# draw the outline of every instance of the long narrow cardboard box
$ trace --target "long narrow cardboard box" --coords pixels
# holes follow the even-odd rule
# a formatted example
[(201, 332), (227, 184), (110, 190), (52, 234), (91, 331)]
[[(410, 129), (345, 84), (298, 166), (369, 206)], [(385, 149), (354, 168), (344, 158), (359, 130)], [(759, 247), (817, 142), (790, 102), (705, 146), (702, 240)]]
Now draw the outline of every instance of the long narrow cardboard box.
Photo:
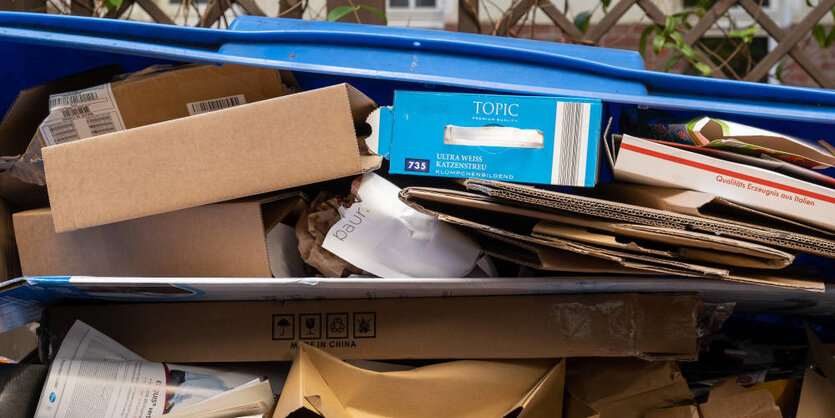
[(357, 174), (379, 167), (382, 158), (362, 152), (354, 126), (362, 122), (376, 106), (373, 101), (346, 83), (333, 86), (80, 140), (43, 148), (46, 176), (55, 229), (60, 232), (89, 227), (264, 193)]
[(149, 361), (188, 362), (287, 361), (293, 359), (299, 344), (307, 343), (345, 359), (424, 359), (551, 358), (585, 356), (621, 357), (634, 356), (658, 358), (695, 359), (698, 350), (696, 317), (700, 300), (694, 295), (638, 294), (590, 294), (586, 295), (560, 295), (343, 300), (307, 300), (276, 302), (216, 302), (55, 306), (48, 309), (43, 325), (53, 338), (50, 344), (57, 348), (63, 334), (79, 319), (110, 336)]

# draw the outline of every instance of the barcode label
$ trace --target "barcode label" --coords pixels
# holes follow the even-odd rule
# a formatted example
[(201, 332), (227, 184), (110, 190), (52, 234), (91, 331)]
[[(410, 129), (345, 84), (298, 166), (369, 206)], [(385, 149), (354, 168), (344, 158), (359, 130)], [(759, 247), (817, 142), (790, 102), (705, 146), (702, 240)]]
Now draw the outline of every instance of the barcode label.
[(74, 106), (78, 104), (99, 100), (99, 96), (97, 91), (81, 91), (83, 92), (67, 93), (56, 95), (51, 95), (49, 99), (49, 109), (53, 110), (61, 107)]
[(57, 144), (74, 141), (80, 139), (76, 128), (74, 122), (71, 120), (55, 124), (47, 127), (52, 138), (52, 143)]
[(101, 135), (107, 133), (115, 132), (118, 130), (112, 114), (105, 114), (88, 117), (86, 120), (87, 124), (92, 135), (93, 136)]
[(216, 99), (187, 103), (187, 107), (190, 115), (194, 115), (213, 111), (232, 107), (244, 104), (246, 103), (244, 94), (238, 94), (240, 95), (229, 96)]
[(84, 116), (91, 114), (89, 106), (85, 106), (71, 107), (72, 108), (61, 109), (62, 117), (66, 119), (76, 118)]
[(554, 155), (552, 170), (551, 183), (556, 185), (581, 186), (585, 185), (585, 173), (589, 134), (590, 103), (568, 102), (558, 102), (557, 109), (555, 132)]
[(124, 123), (113, 95), (111, 84), (106, 84), (87, 89), (50, 96), (50, 113), (41, 126), (40, 132), (46, 145), (55, 145), (104, 134), (120, 131), (124, 129)]

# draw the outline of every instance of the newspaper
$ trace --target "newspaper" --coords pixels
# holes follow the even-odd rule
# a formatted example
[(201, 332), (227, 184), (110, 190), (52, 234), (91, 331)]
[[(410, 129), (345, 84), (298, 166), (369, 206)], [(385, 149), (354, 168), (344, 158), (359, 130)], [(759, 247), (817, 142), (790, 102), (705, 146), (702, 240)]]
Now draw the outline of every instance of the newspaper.
[(149, 418), (184, 410), (231, 390), (261, 382), (261, 377), (250, 374), (216, 368), (148, 362), (119, 343), (78, 320), (67, 334), (52, 364), (43, 389), (35, 416), (39, 418), (56, 417), (122, 417)]

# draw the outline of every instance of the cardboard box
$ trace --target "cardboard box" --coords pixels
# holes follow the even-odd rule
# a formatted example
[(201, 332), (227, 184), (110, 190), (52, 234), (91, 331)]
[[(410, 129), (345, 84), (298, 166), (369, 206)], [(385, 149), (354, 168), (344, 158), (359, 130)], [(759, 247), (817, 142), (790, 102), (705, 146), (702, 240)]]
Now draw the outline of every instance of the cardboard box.
[(89, 227), (264, 193), (361, 173), (380, 167), (381, 157), (368, 154), (359, 145), (354, 125), (361, 122), (375, 106), (374, 102), (350, 86), (342, 84), (169, 121), (43, 148), (43, 153), (55, 229), (60, 232)]
[(79, 73), (21, 91), (6, 113), (0, 125), (0, 183), (0, 195), (18, 207), (26, 209), (47, 206), (48, 199), (42, 176), (32, 176), (28, 174), (33, 170), (32, 164), (40, 160), (40, 155), (32, 155), (31, 144), (39, 125), (49, 114), (49, 98), (52, 94), (79, 89), (107, 82), (122, 71), (118, 66), (107, 66)]
[(54, 276), (67, 275), (150, 277), (271, 277), (267, 238), (268, 232), (290, 213), (301, 209), (302, 199), (298, 193), (264, 199), (239, 201), (208, 205), (65, 233), (55, 233), (51, 211), (47, 208), (15, 213), (13, 218), (23, 274), (29, 276)]
[(152, 67), (127, 75), (125, 79), (84, 89), (49, 95), (49, 114), (40, 126), (38, 132), (43, 145), (48, 146), (138, 127), (286, 95), (293, 92), (284, 82), (278, 70), (267, 68), (227, 64), (222, 66), (206, 65), (189, 65), (170, 68), (166, 67)]
[(594, 294), (586, 295), (336, 300), (151, 304), (119, 304), (92, 306), (56, 306), (49, 308), (42, 324), (52, 336), (50, 343), (55, 348), (75, 320), (79, 319), (110, 336), (149, 361), (190, 362), (286, 361), (294, 358), (299, 344), (307, 343), (344, 359), (553, 358), (579, 356), (637, 356), (655, 358), (695, 359), (697, 352), (696, 316), (700, 299), (689, 295)]
[(273, 417), (319, 416), (324, 418), (353, 417), (505, 417), (509, 418), (562, 417), (565, 371), (565, 360), (452, 361), (403, 371), (380, 372), (353, 366), (322, 350), (303, 345), (299, 349), (284, 385)]
[(666, 187), (684, 188), (714, 194), (730, 201), (835, 232), (835, 190), (769, 170), (724, 160), (624, 134), (614, 167), (614, 175), (617, 180)]
[(368, 139), (369, 147), (381, 155), (390, 156), (390, 173), (439, 177), (500, 179), (514, 182), (593, 187), (597, 179), (602, 109), (600, 100), (586, 99), (477, 94), (395, 91), (393, 108), (381, 108), (368, 118), (374, 132)]

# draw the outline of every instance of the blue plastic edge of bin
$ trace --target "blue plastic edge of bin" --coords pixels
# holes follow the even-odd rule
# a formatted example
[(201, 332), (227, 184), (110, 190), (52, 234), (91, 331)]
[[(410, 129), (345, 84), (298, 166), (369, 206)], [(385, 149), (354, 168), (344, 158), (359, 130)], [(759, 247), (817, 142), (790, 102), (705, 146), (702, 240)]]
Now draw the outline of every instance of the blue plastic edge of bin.
[[(549, 70), (556, 68), (566, 74), (585, 74), (607, 79), (615, 89), (622, 88), (624, 92), (595, 91), (592, 96), (609, 102), (643, 105), (653, 107), (697, 110), (831, 124), (835, 121), (835, 92), (821, 89), (791, 87), (661, 73), (636, 68), (634, 55), (602, 50), (593, 53), (588, 47), (511, 39), (498, 40), (491, 36), (326, 22), (242, 16), (233, 22), (231, 31), (68, 16), (1, 12), (0, 17), (0, 40), (120, 53), (171, 60), (212, 63), (232, 62), (268, 66), (318, 74), (412, 83), (426, 83), (454, 87), (513, 93), (590, 97), (589, 90), (583, 85), (561, 85), (559, 81), (528, 85), (478, 76), (485, 68), (473, 68), (471, 78), (448, 77), (424, 73), (420, 66), (412, 72), (387, 71), (392, 62), (369, 60), (353, 67), (340, 65), (338, 51), (347, 48), (361, 48), (398, 52), (409, 51), (425, 61), (431, 61), (432, 57), (451, 56), (479, 60), (487, 67), (504, 62), (525, 63)], [(291, 48), (331, 46), (304, 62), (279, 53)], [(642, 85), (646, 91), (636, 92), (634, 83)]]

